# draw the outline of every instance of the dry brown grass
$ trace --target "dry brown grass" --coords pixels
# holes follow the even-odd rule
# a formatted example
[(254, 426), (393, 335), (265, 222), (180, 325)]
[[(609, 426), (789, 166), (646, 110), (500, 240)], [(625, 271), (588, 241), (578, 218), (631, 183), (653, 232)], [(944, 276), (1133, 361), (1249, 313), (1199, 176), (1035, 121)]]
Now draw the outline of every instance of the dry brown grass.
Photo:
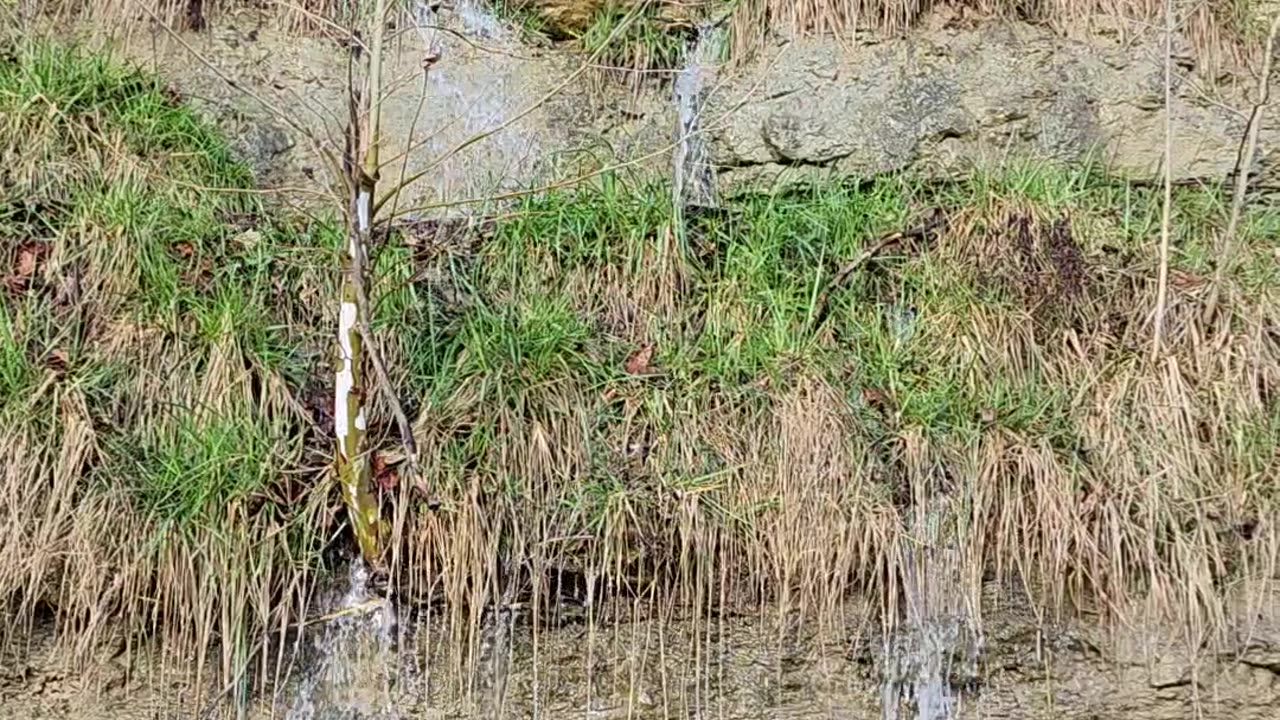
[[(1183, 255), (1172, 269), (1164, 358), (1151, 363), (1144, 352), (1154, 288), (1146, 255), (1150, 210), (1125, 187), (1050, 170), (1005, 182), (979, 180), (927, 191), (896, 178), (870, 189), (751, 201), (692, 233), (689, 257), (662, 226), (664, 190), (645, 198), (613, 178), (606, 193), (553, 197), (513, 215), (498, 235), (419, 260), (390, 255), (391, 275), (418, 276), (423, 262), (440, 262), (439, 282), (465, 275), (447, 302), (438, 286), (393, 285), (378, 323), (399, 387), (417, 387), (417, 441), (438, 509), (427, 508), (399, 486), (382, 497), (397, 525), (393, 584), (407, 602), (445, 606), (462, 684), (482, 655), (481, 616), (496, 603), (521, 602), (544, 628), (571, 602), (585, 603), (590, 620), (624, 616), (618, 606), (694, 619), (731, 608), (770, 613), (782, 627), (795, 615), (834, 626), (848, 606), (862, 608), (887, 629), (903, 622), (923, 555), (957, 591), (930, 590), (982, 617), (985, 587), (1027, 594), (1045, 615), (1097, 611), (1113, 620), (1169, 618), (1208, 643), (1227, 630), (1233, 602), (1269, 593), (1276, 577), (1280, 353), (1276, 291), (1263, 238), (1274, 217), (1250, 215), (1223, 329), (1202, 324), (1207, 277), (1194, 258), (1218, 216), (1197, 206), (1216, 194), (1189, 192), (1177, 217)], [(2, 235), (7, 260), (32, 238), (45, 245), (40, 278), (3, 307), (24, 378), (2, 409), (0, 599), (22, 623), (50, 611), (73, 658), (122, 626), (138, 641), (159, 639), (183, 657), (218, 648), (217, 687), (237, 677), (246, 658), (268, 679), (278, 657), (255, 653), (267, 635), (283, 636), (304, 613), (320, 566), (314, 551), (335, 531), (323, 457), (310, 453), (299, 380), (266, 357), (249, 307), (265, 306), (293, 349), (327, 332), (317, 299), (332, 297), (327, 255), (311, 263), (316, 238), (262, 241), (280, 286), (202, 284), (201, 254), (247, 274), (249, 252), (232, 244), (226, 216), (207, 217), (209, 236), (187, 250), (158, 223), (133, 227), (153, 209), (174, 213), (215, 203), (182, 183), (196, 153), (139, 152), (136, 126), (113, 124), (108, 84), (103, 107), (50, 102), (50, 89), (8, 95), (4, 145), (7, 205), (37, 197), (71, 204), (56, 227)], [(215, 417), (231, 418), (267, 439), (270, 480), (179, 523), (141, 502), (126, 443), (171, 438), (178, 417), (201, 439)], [(811, 303), (829, 262), (853, 257), (882, 231), (902, 228), (925, 200), (945, 205), (950, 221), (933, 243), (867, 272), (834, 297), (829, 321), (813, 324)], [(160, 269), (194, 270), (196, 293), (170, 297)], [(913, 336), (896, 338), (890, 308), (905, 299), (917, 305)], [(646, 344), (657, 348), (651, 368), (624, 373), (625, 357)], [(78, 278), (75, 300), (57, 300), (64, 278)], [(170, 479), (200, 477), (199, 467), (179, 466)], [(48, 359), (65, 347), (72, 370)]]
[[(945, 588), (932, 590), (938, 601), (969, 609), (977, 619), (990, 605), (983, 588), (1028, 595), (1045, 618), (1095, 612), (1113, 621), (1175, 622), (1207, 647), (1227, 636), (1234, 602), (1269, 597), (1278, 567), (1275, 496), (1269, 480), (1280, 468), (1274, 441), (1280, 348), (1269, 329), (1276, 307), (1271, 289), (1236, 307), (1230, 332), (1215, 334), (1198, 320), (1207, 285), (1204, 274), (1175, 269), (1164, 358), (1153, 364), (1145, 358), (1154, 287), (1147, 261), (1104, 256), (1104, 248), (1123, 232), (1114, 212), (1084, 209), (1067, 221), (1053, 208), (994, 187), (966, 199), (929, 251), (888, 269), (881, 295), (857, 295), (840, 313), (875, 314), (908, 280), (967, 290), (922, 309), (915, 343), (923, 367), (964, 367), (947, 393), (975, 415), (942, 432), (914, 415), (911, 390), (875, 386), (865, 365), (873, 354), (830, 364), (800, 357), (735, 387), (682, 373), (686, 323), (740, 323), (738, 342), (752, 342), (751, 306), (717, 307), (718, 289), (691, 267), (671, 277), (687, 290), (675, 294), (623, 260), (659, 238), (642, 232), (614, 245), (605, 259), (576, 267), (553, 250), (526, 244), (522, 278), (481, 302), (518, 305), (548, 293), (572, 298), (579, 317), (598, 318), (629, 347), (658, 346), (653, 376), (598, 375), (572, 364), (533, 379), (497, 360), (482, 373), (465, 370), (491, 348), (472, 335), (451, 366), (444, 367), (418, 421), (424, 467), (442, 505), (438, 511), (408, 516), (400, 538), (405, 565), (399, 580), (407, 598), (451, 607), (455, 643), (479, 653), (479, 611), (510, 590), (544, 622), (569, 598), (555, 585), (558, 572), (594, 578), (594, 614), (617, 619), (638, 602), (654, 612), (674, 602), (675, 616), (692, 619), (732, 609), (805, 617), (839, 628), (847, 608), (867, 605), (886, 629), (905, 621), (913, 567), (933, 555)], [(827, 327), (811, 340), (830, 351), (845, 347)], [(500, 264), (506, 256), (496, 249), (478, 262)], [(1040, 409), (1020, 417), (1023, 400)]]
[[(740, 58), (750, 57), (770, 33), (797, 35), (830, 33), (847, 39), (858, 29), (894, 34), (915, 26), (937, 9), (969, 21), (1003, 17), (1047, 24), (1057, 28), (1099, 20), (1110, 26), (1136, 30), (1159, 20), (1161, 0), (746, 0), (737, 6), (730, 22), (732, 54)], [(1203, 54), (1214, 57), (1224, 52), (1232, 52), (1249, 18), (1241, 16), (1235, 4), (1190, 0), (1179, 4), (1183, 11), (1180, 27)]]

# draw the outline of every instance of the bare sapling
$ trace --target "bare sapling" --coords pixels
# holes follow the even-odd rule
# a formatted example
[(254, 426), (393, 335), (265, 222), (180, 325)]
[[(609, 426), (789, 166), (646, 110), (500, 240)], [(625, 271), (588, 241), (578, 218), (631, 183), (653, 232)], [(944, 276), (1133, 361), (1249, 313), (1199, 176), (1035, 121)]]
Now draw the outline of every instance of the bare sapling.
[[(366, 289), (367, 255), (375, 220), (375, 199), (378, 188), (381, 141), (381, 111), (387, 11), (387, 0), (377, 0), (374, 11), (367, 89), (358, 96), (353, 81), (350, 85), (348, 138), (344, 166), (351, 199), (347, 215), (348, 241), (343, 263), (338, 316), (338, 356), (336, 365), (334, 418), (336, 443), (335, 464), (354, 534), (362, 557), (371, 567), (381, 567), (386, 531), (374, 490), (367, 436), (367, 388), (363, 370), (365, 359), (372, 367), (379, 387), (397, 423), (411, 482), (418, 483), (417, 450), (410, 423), (393, 387), (369, 320), (369, 301)], [(403, 188), (402, 184), (391, 191), (395, 195)]]
[(1256, 99), (1245, 128), (1235, 169), (1235, 184), (1228, 222), (1218, 244), (1215, 272), (1209, 298), (1204, 308), (1204, 321), (1212, 321), (1219, 304), (1224, 279), (1232, 268), (1237, 251), (1236, 240), (1249, 184), (1249, 179), (1259, 142), (1263, 111), (1270, 101), (1270, 77), (1276, 50), (1276, 41), (1280, 31), (1280, 11), (1271, 22), (1265, 46)]

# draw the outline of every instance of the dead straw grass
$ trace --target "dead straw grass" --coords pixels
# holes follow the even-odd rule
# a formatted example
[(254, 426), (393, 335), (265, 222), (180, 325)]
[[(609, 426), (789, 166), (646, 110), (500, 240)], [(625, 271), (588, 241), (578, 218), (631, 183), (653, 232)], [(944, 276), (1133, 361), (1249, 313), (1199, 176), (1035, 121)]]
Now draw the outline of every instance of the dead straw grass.
[[(1225, 332), (1201, 323), (1207, 280), (1193, 253), (1215, 221), (1194, 215), (1205, 195), (1188, 194), (1179, 217), (1185, 255), (1172, 269), (1164, 358), (1143, 357), (1154, 290), (1142, 249), (1150, 238), (1149, 208), (1109, 181), (1048, 169), (1008, 182), (981, 179), (933, 190), (891, 178), (872, 188), (757, 199), (693, 229), (687, 255), (664, 228), (666, 190), (650, 194), (612, 177), (594, 191), (536, 199), (489, 237), (416, 259), (407, 244), (384, 261), (392, 280), (375, 323), (406, 386), (418, 388), (416, 435), (437, 508), (427, 508), (401, 485), (382, 495), (398, 522), (393, 584), (408, 602), (446, 607), (458, 681), (468, 686), (483, 655), (483, 617), (496, 604), (522, 604), (544, 628), (577, 602), (593, 623), (640, 604), (671, 619), (703, 618), (732, 607), (776, 615), (780, 629), (796, 614), (835, 627), (847, 607), (867, 608), (885, 629), (905, 622), (923, 554), (956, 586), (946, 597), (980, 619), (989, 587), (1026, 594), (1046, 616), (1095, 611), (1112, 619), (1168, 619), (1210, 642), (1227, 631), (1235, 602), (1269, 594), (1276, 576), (1280, 355), (1275, 292), (1261, 235), (1275, 220), (1250, 215)], [(134, 127), (111, 120), (117, 85), (105, 84), (104, 105), (44, 104), (33, 91), (9, 95), (1, 152), (11, 173), (5, 201), (52, 200), (84, 210), (54, 228), (3, 236), (7, 260), (34, 238), (48, 247), (40, 278), (3, 307), (20, 389), (2, 404), (0, 589), (14, 642), (42, 611), (54, 614), (67, 652), (79, 658), (122, 624), (131, 642), (160, 639), (181, 658), (219, 651), (199, 672), (226, 685), (269, 633), (283, 635), (305, 611), (320, 566), (316, 551), (335, 530), (323, 459), (310, 453), (297, 367), (273, 363), (262, 325), (288, 329), (282, 347), (297, 348), (328, 332), (305, 298), (329, 297), (330, 288), (300, 239), (259, 240), (280, 285), (205, 284), (195, 263), (197, 293), (171, 296), (161, 269), (185, 266), (183, 241), (131, 225), (158, 207), (169, 213), (211, 202), (177, 189), (137, 197), (156, 178), (182, 175), (193, 154), (139, 153)], [(151, 446), (200, 452), (222, 417), (261, 439), (268, 470), (240, 464), (232, 475), (267, 479), (176, 516), (139, 481), (166, 480), (191, 489), (203, 465), (131, 464)], [(813, 301), (823, 278), (885, 232), (909, 226), (921, 202), (942, 203), (950, 220), (938, 238), (867, 271), (832, 296), (829, 320), (814, 326)], [(251, 275), (221, 215), (189, 252)], [(648, 367), (625, 371), (626, 358), (643, 345), (657, 349)], [(60, 301), (54, 291), (67, 276), (78, 277), (77, 298)], [(435, 286), (404, 283), (438, 262)], [(259, 680), (276, 672), (263, 652), (255, 662)], [(902, 303), (914, 307), (909, 333), (899, 328)], [(47, 359), (65, 348), (71, 370)], [(270, 306), (269, 323), (250, 311)]]

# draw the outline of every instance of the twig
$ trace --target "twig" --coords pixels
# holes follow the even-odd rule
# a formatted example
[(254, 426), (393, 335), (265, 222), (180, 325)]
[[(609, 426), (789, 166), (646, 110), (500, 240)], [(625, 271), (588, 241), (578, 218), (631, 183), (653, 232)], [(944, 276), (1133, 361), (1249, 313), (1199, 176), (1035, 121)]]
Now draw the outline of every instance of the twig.
[(1237, 250), (1237, 235), (1249, 185), (1249, 177), (1258, 146), (1263, 110), (1270, 100), (1270, 78), (1277, 37), (1280, 33), (1280, 11), (1273, 20), (1269, 30), (1258, 87), (1258, 96), (1248, 120), (1235, 167), (1236, 182), (1227, 227), (1220, 240), (1217, 261), (1209, 298), (1204, 309), (1204, 321), (1211, 321), (1217, 309), (1225, 276), (1232, 268)]
[[(184, 50), (231, 87), (247, 96), (308, 140), (322, 160), (327, 163), (335, 177), (346, 179), (346, 175), (341, 172), (340, 165), (331, 152), (306, 128), (282, 111), (249, 88), (237, 82), (224, 73), (187, 42), (166, 23), (162, 21), (154, 11), (143, 3), (141, 7), (170, 37), (182, 46)], [(340, 207), (344, 203), (335, 197)]]
[(821, 326), (829, 310), (829, 295), (840, 288), (850, 276), (864, 265), (879, 256), (884, 250), (905, 240), (923, 238), (933, 233), (945, 224), (947, 218), (940, 208), (933, 208), (924, 222), (907, 230), (890, 233), (884, 236), (842, 267), (825, 286), (815, 305), (813, 327)]
[(1164, 81), (1165, 103), (1164, 192), (1162, 210), (1157, 298), (1156, 303), (1152, 344), (1152, 360), (1158, 360), (1162, 349), (1168, 290), (1170, 231), (1172, 204), (1172, 155), (1173, 151), (1172, 132), (1172, 55), (1173, 37), (1175, 26), (1173, 0), (1165, 0), (1165, 76)]

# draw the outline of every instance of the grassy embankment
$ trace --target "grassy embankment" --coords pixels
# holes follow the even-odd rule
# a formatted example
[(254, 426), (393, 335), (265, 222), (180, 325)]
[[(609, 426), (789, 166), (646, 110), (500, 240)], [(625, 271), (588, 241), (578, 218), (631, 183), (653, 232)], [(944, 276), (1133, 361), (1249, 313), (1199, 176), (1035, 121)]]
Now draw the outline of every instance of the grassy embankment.
[[(1219, 188), (1178, 190), (1166, 355), (1148, 358), (1160, 192), (1079, 169), (1024, 166), (943, 186), (903, 177), (732, 200), (722, 213), (692, 220), (685, 249), (668, 232), (668, 191), (658, 183), (612, 176), (590, 187), (532, 198), (474, 234), (404, 228), (378, 254), (375, 319), (416, 426), (436, 510), (405, 501), (401, 485), (384, 493), (398, 517), (396, 583), (409, 599), (450, 599), (459, 632), (468, 632), (468, 610), (501, 594), (500, 579), (546, 608), (558, 569), (603, 576), (602, 592), (706, 604), (774, 604), (821, 613), (859, 596), (892, 606), (920, 504), (941, 502), (950, 543), (964, 558), (965, 593), (976, 593), (985, 573), (1022, 581), (1041, 608), (1089, 606), (1120, 614), (1133, 597), (1213, 628), (1228, 596), (1274, 577), (1280, 400), (1279, 211), (1258, 203), (1243, 222), (1244, 247), (1219, 324), (1200, 318), (1224, 206)], [(116, 625), (163, 637), (175, 650), (216, 643), (229, 675), (260, 637), (301, 616), (327, 546), (344, 521), (328, 470), (331, 316), (340, 234), (334, 225), (271, 214), (219, 136), (155, 81), (90, 54), (26, 43), (0, 56), (0, 294), (0, 518), (0, 588), (12, 641), (35, 616), (52, 613), (73, 652)], [(895, 245), (833, 286), (838, 270), (886, 233), (911, 227), (938, 207), (947, 221), (936, 235)], [(371, 429), (385, 450), (395, 450), (395, 435), (375, 413)]]

